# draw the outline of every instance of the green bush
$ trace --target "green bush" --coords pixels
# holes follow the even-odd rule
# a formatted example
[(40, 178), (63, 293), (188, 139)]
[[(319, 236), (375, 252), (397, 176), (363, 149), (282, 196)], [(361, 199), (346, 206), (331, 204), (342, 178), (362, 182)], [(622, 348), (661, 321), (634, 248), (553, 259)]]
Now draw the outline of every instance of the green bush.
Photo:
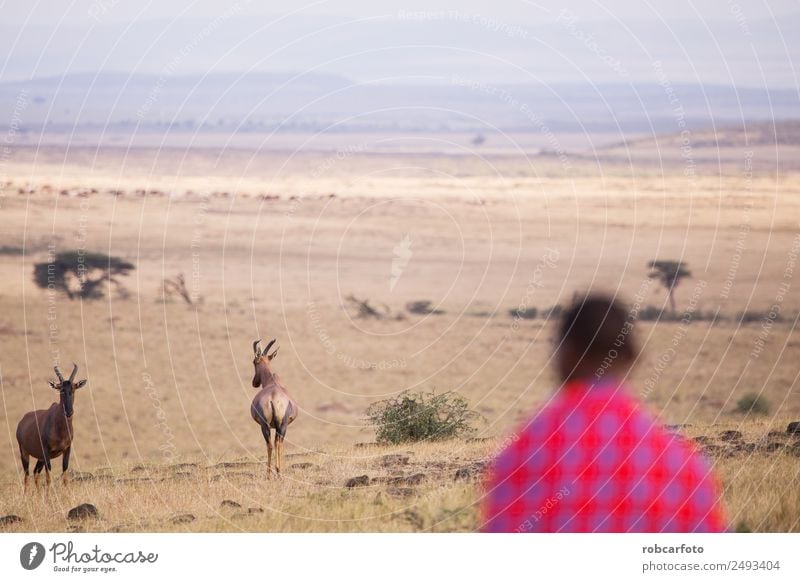
[(370, 424), (376, 427), (376, 440), (380, 443), (398, 443), (431, 440), (442, 440), (468, 436), (476, 431), (470, 424), (475, 419), (480, 418), (480, 414), (469, 409), (467, 399), (453, 392), (446, 392), (441, 394), (429, 393), (418, 393), (406, 391), (394, 398), (383, 400), (372, 404), (367, 411), (367, 417)]
[(751, 413), (755, 414), (766, 415), (770, 413), (770, 405), (767, 399), (755, 393), (749, 393), (738, 400), (736, 407), (736, 411), (743, 414), (747, 414)]

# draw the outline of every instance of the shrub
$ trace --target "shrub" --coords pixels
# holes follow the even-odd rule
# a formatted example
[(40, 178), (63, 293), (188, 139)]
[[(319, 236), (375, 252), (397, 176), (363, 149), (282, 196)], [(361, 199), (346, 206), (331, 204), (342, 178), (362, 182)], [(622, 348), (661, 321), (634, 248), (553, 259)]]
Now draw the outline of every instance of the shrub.
[[(684, 317), (684, 313), (670, 311), (666, 311), (656, 306), (649, 305), (641, 308), (638, 315), (638, 319), (642, 321), (673, 322), (681, 321)], [(690, 323), (696, 320), (700, 320), (702, 317), (700, 312), (693, 312), (687, 320)]]
[(415, 301), (406, 304), (406, 308), (410, 313), (420, 315), (439, 315), (444, 313), (445, 311), (434, 308), (431, 301), (425, 300)]
[(769, 312), (747, 311), (739, 313), (738, 318), (739, 324), (761, 323), (770, 320), (779, 322), (783, 320), (780, 314), (774, 314), (774, 317), (771, 317)]
[(564, 310), (561, 305), (557, 304), (549, 308), (544, 309), (540, 314), (543, 319), (560, 318)]
[(370, 424), (376, 427), (376, 440), (380, 443), (397, 443), (430, 440), (441, 440), (469, 436), (476, 430), (470, 425), (471, 421), (480, 418), (480, 414), (469, 409), (467, 399), (453, 392), (446, 392), (441, 394), (429, 393), (418, 393), (406, 391), (396, 397), (374, 403), (367, 409), (367, 417)]
[(25, 254), (24, 249), (20, 247), (3, 245), (4, 246), (0, 246), (0, 255), (15, 256), (20, 256)]
[(770, 405), (767, 399), (760, 395), (753, 393), (749, 393), (739, 399), (736, 405), (736, 411), (743, 414), (747, 414), (751, 413), (755, 414), (766, 415), (770, 413)]
[(509, 313), (512, 317), (522, 319), (536, 319), (538, 315), (538, 310), (534, 307), (529, 308), (516, 308), (509, 310)]
[(660, 319), (662, 314), (662, 310), (657, 307), (650, 305), (641, 308), (638, 314), (638, 319), (642, 321), (656, 321)]

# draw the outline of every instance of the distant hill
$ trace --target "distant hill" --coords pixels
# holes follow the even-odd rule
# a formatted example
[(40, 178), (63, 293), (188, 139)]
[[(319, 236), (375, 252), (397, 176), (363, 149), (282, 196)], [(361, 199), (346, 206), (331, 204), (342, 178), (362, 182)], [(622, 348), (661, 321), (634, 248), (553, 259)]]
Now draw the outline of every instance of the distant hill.
[(795, 91), (692, 85), (662, 86), (658, 84), (511, 84), (495, 86), (454, 77), (445, 82), (422, 84), (358, 83), (337, 75), (317, 73), (276, 73), (250, 72), (199, 75), (84, 73), (0, 83), (0, 121), (20, 131), (74, 132), (101, 130), (126, 133), (136, 130), (267, 132), (271, 131), (332, 132), (375, 131), (473, 131), (550, 132), (671, 133), (685, 126), (695, 128), (792, 117), (800, 113), (800, 101)]

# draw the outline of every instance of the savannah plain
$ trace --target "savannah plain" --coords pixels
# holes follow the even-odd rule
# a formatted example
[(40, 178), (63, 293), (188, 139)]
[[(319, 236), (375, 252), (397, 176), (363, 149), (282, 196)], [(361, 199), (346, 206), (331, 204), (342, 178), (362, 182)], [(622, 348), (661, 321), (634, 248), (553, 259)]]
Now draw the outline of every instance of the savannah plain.
[[(308, 148), (300, 153), (203, 148), (17, 146), (3, 158), (0, 243), (0, 515), (20, 516), (5, 531), (473, 531), (479, 527), (480, 471), (525, 419), (552, 395), (556, 383), (550, 367), (555, 323), (546, 311), (589, 289), (618, 293), (625, 301), (659, 309), (669, 306), (664, 289), (646, 275), (651, 259), (684, 260), (693, 274), (676, 289), (677, 319), (638, 322), (641, 355), (628, 382), (660, 420), (701, 445), (720, 476), (732, 528), (753, 531), (800, 531), (800, 440), (785, 432), (789, 422), (800, 420), (798, 313), (800, 309), (800, 177), (796, 144), (747, 143), (735, 135), (726, 142), (698, 140), (688, 157), (677, 139), (647, 140), (564, 156), (462, 148), (461, 152), (408, 153), (355, 144), (335, 150)], [(53, 487), (24, 495), (14, 429), (24, 411), (48, 407), (56, 398), (47, 383), (55, 363), (68, 370), (74, 360), (89, 384), (76, 394), (71, 484), (60, 484), (60, 460), (55, 460)], [(470, 440), (379, 447), (364, 417), (368, 405), (406, 390), (460, 392), (483, 417)], [(273, 365), (301, 406), (300, 416), (288, 430), (286, 469), (281, 479), (266, 480), (266, 446), (250, 414), (253, 340), (277, 338), (281, 348)], [(82, 302), (34, 285), (33, 268), (55, 249), (101, 252), (133, 262), (136, 268), (102, 299)], [(163, 295), (163, 280), (183, 273), (192, 302)], [(770, 405), (767, 414), (742, 414), (735, 405), (747, 394), (758, 394)], [(96, 505), (100, 518), (68, 522), (67, 511), (82, 502)], [(370, 302), (384, 317), (361, 318), (349, 296)], [(427, 300), (438, 313), (410, 313), (407, 304)], [(511, 312), (537, 308), (539, 317), (522, 320)], [(362, 486), (346, 487), (348, 479), (366, 475)]]

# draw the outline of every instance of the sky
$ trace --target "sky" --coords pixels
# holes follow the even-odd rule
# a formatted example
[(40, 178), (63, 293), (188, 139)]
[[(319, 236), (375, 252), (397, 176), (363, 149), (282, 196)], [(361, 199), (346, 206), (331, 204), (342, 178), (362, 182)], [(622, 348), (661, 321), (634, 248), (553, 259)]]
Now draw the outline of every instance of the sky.
[[(107, 22), (125, 22), (145, 18), (153, 19), (172, 18), (178, 14), (188, 18), (212, 18), (218, 14), (221, 6), (230, 4), (216, 0), (152, 0), (145, 2), (133, 2), (128, 0), (8, 0), (0, 3), (0, 11), (6, 24), (21, 25), (26, 22), (53, 25), (89, 25), (91, 20), (99, 16)], [(556, 13), (565, 6), (565, 2), (513, 0), (494, 1), (480, 0), (405, 0), (401, 2), (386, 0), (328, 0), (291, 3), (292, 8), (300, 8), (307, 14), (332, 14), (360, 17), (399, 12), (450, 10), (475, 13), (484, 13), (522, 23), (534, 24), (547, 21), (548, 14)], [(675, 0), (654, 2), (650, 0), (573, 0), (568, 3), (568, 8), (585, 19), (603, 19), (611, 16), (630, 20), (660, 18), (675, 20), (700, 18), (706, 20), (725, 17), (736, 9), (737, 2), (725, 0)], [(798, 12), (800, 5), (796, 0), (772, 0), (765, 2), (740, 0), (737, 5), (753, 19), (757, 14), (766, 18), (777, 17)], [(265, 3), (241, 0), (240, 4), (246, 4), (242, 13), (250, 15), (273, 15), (278, 12), (265, 7)]]
[(523, 79), (538, 83), (661, 83), (703, 83), (765, 88), (798, 88), (798, 76), (793, 65), (800, 57), (800, 43), (795, 32), (800, 22), (799, 0), (668, 0), (575, 0), (569, 3), (519, 0), (403, 0), (350, 0), (267, 3), (250, 0), (216, 1), (132, 0), (13, 0), (0, 3), (0, 82), (84, 72), (120, 72), (128, 74), (201, 74), (225, 71), (312, 71), (336, 75), (360, 82), (434, 82), (458, 76), (494, 83), (509, 83)]

